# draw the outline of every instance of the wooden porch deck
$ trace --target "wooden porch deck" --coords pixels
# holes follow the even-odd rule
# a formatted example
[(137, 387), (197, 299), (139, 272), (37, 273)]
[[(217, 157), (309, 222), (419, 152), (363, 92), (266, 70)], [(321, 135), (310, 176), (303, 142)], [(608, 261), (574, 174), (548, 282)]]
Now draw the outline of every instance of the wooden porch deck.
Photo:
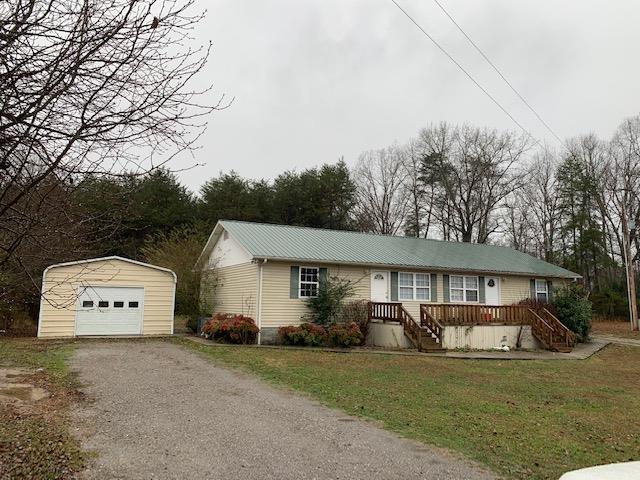
[(405, 334), (419, 350), (441, 349), (444, 328), (449, 326), (502, 325), (531, 326), (532, 334), (548, 349), (554, 351), (571, 351), (576, 341), (576, 336), (545, 308), (533, 309), (527, 306), (518, 305), (500, 306), (478, 305), (440, 304), (433, 303), (420, 305), (420, 320), (415, 320), (400, 302), (369, 302), (369, 319), (387, 322), (398, 322), (403, 325)]

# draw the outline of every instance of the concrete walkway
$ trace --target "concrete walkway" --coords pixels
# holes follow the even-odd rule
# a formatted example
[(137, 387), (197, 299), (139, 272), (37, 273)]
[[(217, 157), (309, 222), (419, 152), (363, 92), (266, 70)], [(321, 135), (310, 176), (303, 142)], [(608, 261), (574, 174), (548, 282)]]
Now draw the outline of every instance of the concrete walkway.
[(390, 350), (366, 348), (354, 348), (346, 349), (326, 348), (261, 345), (249, 345), (251, 346), (221, 344), (199, 337), (189, 335), (183, 337), (197, 343), (214, 347), (258, 348), (296, 350), (311, 350), (341, 353), (362, 354), (398, 355), (411, 356), (425, 356), (464, 359), (511, 360), (582, 360), (588, 358), (606, 346), (611, 341), (596, 339), (590, 342), (577, 344), (571, 353), (552, 352), (545, 350), (523, 351), (511, 351), (507, 352), (497, 351), (450, 351), (441, 353), (437, 352), (419, 352), (415, 350)]
[(611, 343), (629, 346), (635, 346), (640, 347), (640, 339), (627, 338), (608, 335), (597, 334), (593, 334), (592, 337), (594, 341)]
[(83, 474), (84, 479), (241, 479), (254, 480), (343, 479), (382, 480), (441, 479), (491, 480), (495, 475), (453, 453), (399, 437), (370, 423), (323, 406), (307, 398), (273, 387), (254, 377), (222, 368), (186, 349), (166, 341), (122, 342), (96, 342), (79, 343), (72, 365), (84, 386), (82, 390), (92, 402), (83, 402), (73, 424), (79, 427), (84, 448), (97, 451), (97, 457)]

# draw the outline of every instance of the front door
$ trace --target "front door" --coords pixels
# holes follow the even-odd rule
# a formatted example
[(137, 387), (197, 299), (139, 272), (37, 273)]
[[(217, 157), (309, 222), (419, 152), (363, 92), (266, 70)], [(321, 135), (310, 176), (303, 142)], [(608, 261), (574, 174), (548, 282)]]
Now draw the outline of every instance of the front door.
[(488, 305), (501, 305), (500, 296), (500, 277), (485, 277), (485, 303)]
[(389, 271), (371, 271), (371, 300), (374, 302), (389, 302)]

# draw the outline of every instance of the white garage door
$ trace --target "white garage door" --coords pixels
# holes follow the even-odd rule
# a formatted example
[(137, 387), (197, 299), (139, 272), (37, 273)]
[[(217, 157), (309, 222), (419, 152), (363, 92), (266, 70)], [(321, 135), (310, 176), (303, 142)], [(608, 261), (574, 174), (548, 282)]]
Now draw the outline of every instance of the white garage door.
[(76, 335), (137, 335), (142, 333), (144, 289), (136, 287), (115, 287), (93, 286), (84, 288), (79, 294), (76, 322)]

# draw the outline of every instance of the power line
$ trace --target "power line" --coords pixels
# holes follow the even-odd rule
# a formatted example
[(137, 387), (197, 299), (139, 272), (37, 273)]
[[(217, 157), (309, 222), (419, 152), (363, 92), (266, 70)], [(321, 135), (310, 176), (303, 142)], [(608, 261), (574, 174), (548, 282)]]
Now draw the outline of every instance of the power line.
[(418, 29), (445, 55), (489, 98), (526, 134), (539, 145), (540, 141), (535, 138), (521, 123), (516, 120), (514, 116), (501, 105), (472, 75), (450, 54), (446, 50), (401, 6), (400, 6), (396, 0), (391, 0), (394, 4)]
[(548, 124), (518, 91), (510, 82), (500, 70), (488, 57), (484, 52), (472, 39), (455, 20), (438, 0), (433, 0), (476, 50), (487, 62), (510, 88), (547, 129), (561, 144), (565, 144), (562, 140)]

